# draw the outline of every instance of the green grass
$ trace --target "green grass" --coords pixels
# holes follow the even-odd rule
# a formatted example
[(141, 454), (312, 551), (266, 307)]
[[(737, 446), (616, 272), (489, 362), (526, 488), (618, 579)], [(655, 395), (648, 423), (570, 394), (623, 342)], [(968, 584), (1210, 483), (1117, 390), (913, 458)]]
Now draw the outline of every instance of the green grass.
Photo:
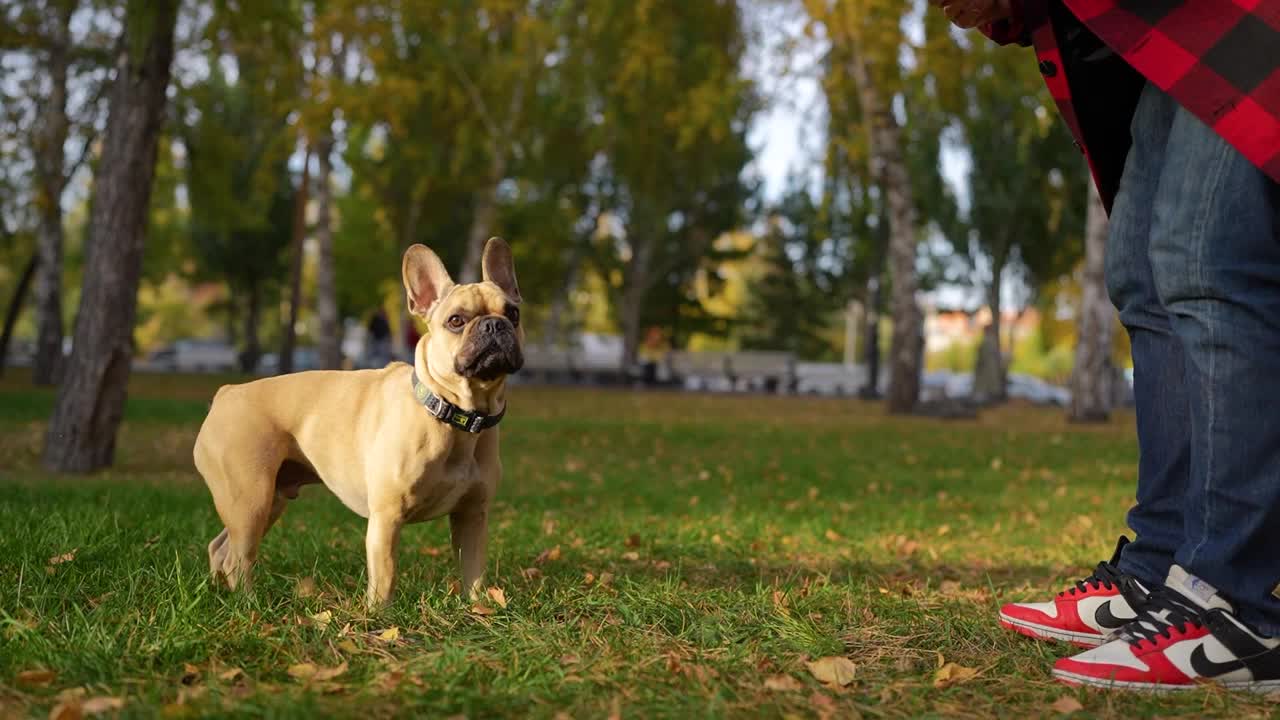
[[(399, 593), (393, 607), (371, 618), (363, 608), (363, 523), (319, 487), (308, 488), (264, 541), (253, 597), (217, 590), (208, 583), (205, 546), (221, 527), (189, 457), (192, 440), (219, 379), (135, 376), (115, 469), (89, 478), (48, 475), (36, 462), (51, 398), (18, 376), (0, 386), (0, 716), (46, 716), (61, 695), (124, 697), (123, 716), (315, 717), (352, 716), (647, 718), (767, 717), (1055, 717), (1054, 703), (1067, 695), (1085, 706), (1080, 716), (1251, 717), (1272, 712), (1265, 700), (1205, 689), (1166, 699), (1069, 690), (1050, 681), (1050, 663), (1070, 650), (1009, 635), (993, 622), (999, 603), (1055, 592), (1109, 552), (1130, 502), (1137, 454), (1128, 416), (1093, 430), (1066, 426), (1058, 412), (1011, 406), (968, 423), (888, 418), (877, 405), (849, 401), (695, 396), (519, 388), (503, 429), (504, 483), (492, 518), (489, 583), (504, 590), (509, 605), (484, 616), (452, 592), (446, 522), (415, 525), (404, 532)], [(844, 654), (857, 666), (854, 682), (839, 691), (821, 685), (806, 671), (806, 659)], [(933, 686), (940, 661), (978, 669), (977, 678), (949, 687)], [(347, 672), (322, 683), (290, 677), (292, 665), (339, 666)], [(20, 671), (55, 670), (48, 686), (22, 683)], [(767, 679), (793, 677), (795, 690), (770, 690)], [(538, 561), (539, 555), (558, 546), (559, 559)], [(396, 627), (398, 640), (378, 638)]]

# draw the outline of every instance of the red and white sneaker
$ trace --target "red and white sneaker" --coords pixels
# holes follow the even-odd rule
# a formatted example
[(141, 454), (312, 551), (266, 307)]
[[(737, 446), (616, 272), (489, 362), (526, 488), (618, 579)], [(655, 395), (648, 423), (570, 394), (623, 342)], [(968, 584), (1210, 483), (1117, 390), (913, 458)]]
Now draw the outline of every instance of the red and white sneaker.
[(1134, 576), (1123, 573), (1116, 567), (1122, 550), (1129, 540), (1122, 536), (1110, 561), (1099, 563), (1093, 574), (1060, 593), (1051, 602), (1006, 604), (1000, 611), (1000, 625), (1014, 631), (1034, 638), (1069, 642), (1082, 647), (1095, 647), (1104, 643), (1111, 634), (1126, 626), (1137, 617), (1137, 611), (1150, 593)]
[(1280, 638), (1264, 638), (1235, 617), (1232, 606), (1212, 586), (1175, 565), (1171, 568), (1165, 587), (1154, 590), (1140, 611), (1136, 620), (1105, 644), (1074, 657), (1059, 660), (1053, 667), (1054, 678), (1069, 684), (1106, 688), (1166, 692), (1196, 688), (1207, 680), (1234, 689), (1268, 693), (1280, 690)]

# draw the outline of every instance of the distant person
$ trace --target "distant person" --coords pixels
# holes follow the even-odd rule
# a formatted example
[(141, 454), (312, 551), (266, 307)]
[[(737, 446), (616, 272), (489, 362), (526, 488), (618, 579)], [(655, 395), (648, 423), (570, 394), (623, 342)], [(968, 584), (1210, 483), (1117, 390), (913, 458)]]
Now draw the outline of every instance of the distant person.
[[(1270, 691), (1280, 687), (1280, 323), (1280, 0), (1203, 2), (1162, 0), (932, 0), (960, 28), (978, 28), (1001, 44), (1034, 45), (1046, 83), (1087, 158), (1110, 220), (1106, 265), (1108, 291), (1131, 338), (1139, 448), (1137, 503), (1127, 515), (1136, 540), (1122, 539), (1111, 560), (1048, 602), (1005, 605), (1000, 623), (1025, 635), (1097, 648), (1057, 662), (1052, 673), (1063, 682), (1124, 689), (1186, 689), (1205, 679), (1231, 688)], [(1085, 525), (1063, 544), (1081, 543)]]
[(367, 330), (367, 341), (366, 348), (367, 362), (370, 367), (377, 368), (383, 367), (392, 360), (391, 345), (391, 330), (387, 316), (384, 309), (378, 307), (369, 319)]

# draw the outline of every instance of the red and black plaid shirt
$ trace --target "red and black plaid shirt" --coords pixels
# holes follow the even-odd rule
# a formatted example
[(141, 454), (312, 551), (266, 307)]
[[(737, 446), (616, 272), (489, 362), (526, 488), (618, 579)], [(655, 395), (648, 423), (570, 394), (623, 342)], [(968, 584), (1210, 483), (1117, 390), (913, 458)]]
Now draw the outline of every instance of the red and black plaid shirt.
[(1154, 83), (1213, 129), (1274, 180), (1280, 183), (1280, 0), (1011, 0), (1013, 17), (982, 29), (995, 42), (1034, 45), (1047, 84), (1064, 118), (1087, 157), (1106, 206), (1110, 209), (1130, 143), (1128, 127), (1143, 82)]

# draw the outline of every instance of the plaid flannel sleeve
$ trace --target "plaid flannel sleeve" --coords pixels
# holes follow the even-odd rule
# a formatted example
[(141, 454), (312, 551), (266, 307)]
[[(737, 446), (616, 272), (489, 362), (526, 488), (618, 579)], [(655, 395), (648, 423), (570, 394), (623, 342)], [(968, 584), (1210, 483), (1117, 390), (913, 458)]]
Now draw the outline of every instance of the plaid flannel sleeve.
[(1025, 47), (1032, 45), (1030, 33), (1026, 27), (1023, 18), (1023, 0), (1009, 0), (1011, 13), (1009, 18), (980, 26), (979, 30), (993, 41), (1002, 45), (1015, 44)]

